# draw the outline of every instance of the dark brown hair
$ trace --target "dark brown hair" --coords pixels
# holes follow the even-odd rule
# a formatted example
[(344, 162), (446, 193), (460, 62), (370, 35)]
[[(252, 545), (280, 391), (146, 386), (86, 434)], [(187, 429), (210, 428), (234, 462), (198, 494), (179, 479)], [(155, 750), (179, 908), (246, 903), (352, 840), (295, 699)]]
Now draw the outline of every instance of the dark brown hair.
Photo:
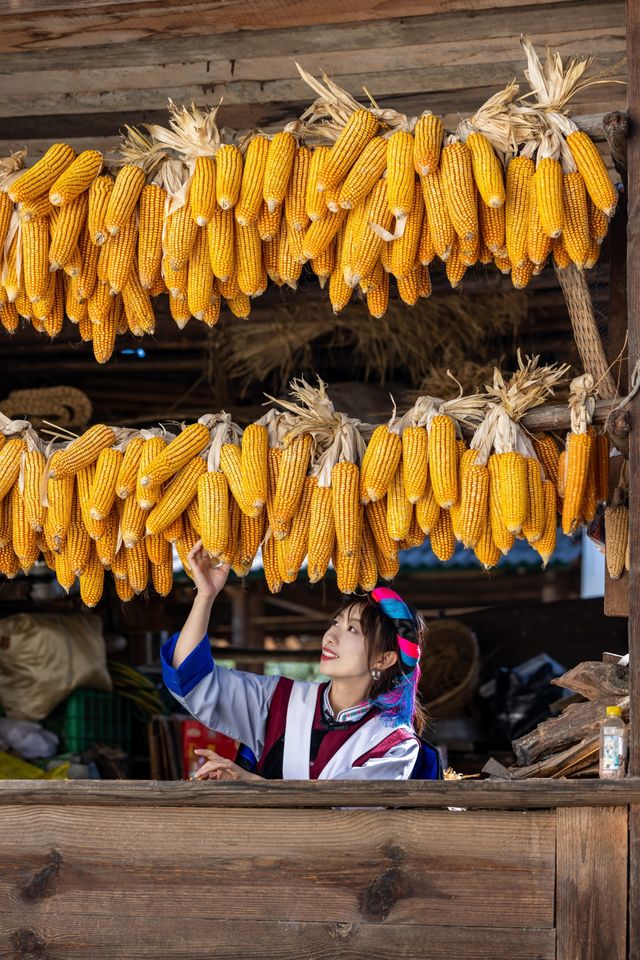
[[(375, 699), (391, 691), (403, 674), (397, 639), (398, 633), (396, 623), (382, 611), (375, 602), (368, 596), (345, 601), (337, 610), (333, 617), (354, 607), (359, 608), (361, 629), (367, 646), (368, 662), (369, 670), (386, 652), (395, 652), (398, 656), (397, 662), (390, 667), (382, 670), (379, 680), (372, 680), (368, 696)], [(406, 638), (416, 641), (422, 647), (426, 633), (426, 624), (419, 612), (410, 604), (404, 601), (412, 614), (413, 631), (405, 630), (405, 634), (410, 632), (414, 634)], [(416, 693), (415, 705), (414, 728), (418, 734), (423, 733), (428, 724), (428, 716)]]

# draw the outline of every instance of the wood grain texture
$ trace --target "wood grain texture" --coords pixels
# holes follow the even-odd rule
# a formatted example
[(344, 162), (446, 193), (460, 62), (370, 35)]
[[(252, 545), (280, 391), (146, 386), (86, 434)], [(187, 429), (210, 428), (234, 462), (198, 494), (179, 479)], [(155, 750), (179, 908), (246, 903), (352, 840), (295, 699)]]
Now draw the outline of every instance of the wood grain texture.
[(148, 911), (193, 922), (241, 917), (250, 921), (439, 924), (480, 927), (521, 927), (526, 913), (526, 925), (540, 928), (553, 926), (553, 882), (555, 867), (555, 813), (476, 812), (463, 814), (432, 811), (271, 811), (227, 809), (205, 813), (194, 809), (146, 808), (100, 811), (98, 844), (95, 811), (84, 806), (39, 808), (3, 808), (0, 812), (0, 912), (11, 913), (24, 901), (59, 913), (130, 917)]
[(441, 926), (429, 928), (427, 940), (424, 928), (408, 925), (379, 925), (249, 922), (210, 920), (182, 925), (156, 914), (129, 918), (124, 922), (118, 917), (101, 917), (98, 922), (90, 915), (65, 915), (41, 913), (36, 918), (29, 909), (9, 915), (0, 912), (0, 960), (27, 960), (63, 957), (68, 960), (146, 960), (274, 960), (395, 960), (399, 957), (407, 960), (494, 960), (555, 960), (555, 930), (479, 929)]
[(526, 784), (485, 781), (408, 781), (400, 782), (374, 781), (367, 782), (329, 781), (302, 782), (284, 781), (266, 781), (262, 783), (221, 782), (89, 781), (30, 781), (0, 781), (0, 807), (15, 805), (82, 805), (101, 807), (117, 805), (126, 807), (169, 806), (206, 808), (227, 807), (262, 808), (384, 807), (417, 809), (451, 807), (498, 810), (539, 809), (573, 806), (602, 806), (640, 804), (640, 778), (630, 777), (620, 781), (529, 780)]
[(577, 807), (559, 810), (557, 814), (557, 875), (556, 879), (557, 917), (557, 960), (626, 960), (627, 902), (628, 811), (622, 808), (589, 809)]

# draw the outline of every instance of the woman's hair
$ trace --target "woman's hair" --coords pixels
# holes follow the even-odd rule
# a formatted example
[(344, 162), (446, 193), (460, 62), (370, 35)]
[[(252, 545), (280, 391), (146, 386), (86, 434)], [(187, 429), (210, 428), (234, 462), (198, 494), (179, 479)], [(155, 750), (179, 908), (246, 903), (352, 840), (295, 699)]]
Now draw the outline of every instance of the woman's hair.
[(372, 597), (368, 596), (347, 601), (337, 610), (336, 615), (355, 606), (359, 607), (361, 628), (367, 647), (369, 669), (387, 652), (394, 652), (399, 655), (396, 663), (382, 671), (379, 680), (372, 679), (369, 695), (376, 705), (394, 721), (412, 722), (417, 733), (422, 734), (428, 722), (428, 716), (418, 697), (418, 685), (420, 677), (419, 662), (410, 673), (402, 663), (398, 643), (398, 635), (401, 630), (403, 637), (422, 646), (426, 632), (426, 622), (414, 607), (404, 601), (411, 614), (411, 620), (395, 620), (385, 614)]

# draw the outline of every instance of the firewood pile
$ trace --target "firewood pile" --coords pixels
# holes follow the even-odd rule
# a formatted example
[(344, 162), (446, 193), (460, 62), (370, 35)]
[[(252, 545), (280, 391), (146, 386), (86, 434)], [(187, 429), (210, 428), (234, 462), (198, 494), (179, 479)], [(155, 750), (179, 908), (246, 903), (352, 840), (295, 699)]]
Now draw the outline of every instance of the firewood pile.
[(506, 768), (492, 757), (485, 766), (483, 772), (496, 779), (511, 779), (581, 777), (598, 776), (598, 764), (600, 725), (605, 716), (607, 706), (616, 705), (621, 707), (624, 721), (629, 721), (629, 668), (618, 663), (619, 657), (604, 653), (603, 662), (592, 661), (580, 663), (562, 676), (551, 681), (555, 685), (572, 691), (572, 695), (565, 697), (556, 703), (559, 714), (541, 723), (532, 731), (512, 742), (516, 765)]

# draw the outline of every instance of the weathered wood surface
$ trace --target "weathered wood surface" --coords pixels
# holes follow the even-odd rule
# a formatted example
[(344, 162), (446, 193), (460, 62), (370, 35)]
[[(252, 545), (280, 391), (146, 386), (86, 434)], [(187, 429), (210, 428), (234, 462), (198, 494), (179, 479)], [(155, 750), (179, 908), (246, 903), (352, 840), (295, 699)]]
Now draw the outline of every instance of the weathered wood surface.
[[(426, 107), (443, 114), (451, 127), (524, 69), (518, 35), (522, 31), (568, 55), (596, 51), (607, 68), (620, 63), (624, 54), (624, 21), (622, 0), (605, 3), (569, 1), (554, 5), (552, 22), (541, 4), (518, 5), (518, 30), (513, 30), (513, 8), (502, 4), (471, 4), (461, 11), (455, 3), (426, 4), (414, 2), (413, 16), (403, 17), (402, 5), (365, 3), (369, 18), (344, 8), (334, 21), (331, 2), (314, 27), (305, 26), (305, 16), (316, 4), (295, 4), (295, 19), (289, 24), (279, 17), (279, 4), (267, 4), (253, 22), (248, 3), (241, 13), (248, 21), (234, 25), (225, 15), (242, 10), (240, 4), (158, 3), (112, 4), (106, 9), (78, 5), (59, 11), (6, 13), (0, 20), (0, 83), (2, 87), (0, 153), (26, 142), (33, 159), (54, 139), (64, 137), (79, 147), (94, 137), (96, 147), (111, 147), (122, 122), (166, 121), (166, 99), (210, 105), (223, 98), (220, 119), (227, 125), (242, 128), (279, 124), (298, 115), (314, 96), (296, 73), (294, 58), (315, 74), (323, 69), (358, 97), (366, 85), (378, 102), (415, 115)], [(598, 114), (625, 107), (624, 86), (595, 86), (576, 96), (573, 113)], [(622, 79), (624, 66), (613, 72)]]
[(424, 781), (388, 782), (383, 781), (355, 782), (319, 781), (313, 782), (267, 781), (263, 783), (197, 782), (160, 783), (153, 781), (58, 781), (0, 781), (0, 808), (10, 805), (111, 806), (170, 806), (207, 808), (226, 807), (260, 808), (349, 807), (433, 808), (452, 807), (499, 810), (540, 809), (570, 806), (602, 806), (640, 804), (640, 777), (631, 777), (621, 781), (596, 781), (590, 782), (531, 780), (524, 784), (487, 781), (431, 782)]
[(559, 810), (557, 814), (557, 960), (622, 960), (626, 959), (627, 902), (628, 812), (622, 808), (598, 809), (575, 808)]
[(245, 922), (198, 918), (183, 927), (179, 918), (160, 916), (126, 918), (126, 924), (119, 917), (101, 917), (98, 924), (92, 916), (80, 914), (66, 915), (43, 913), (35, 920), (30, 907), (9, 915), (0, 912), (0, 960), (39, 960), (63, 958), (71, 960), (159, 960), (279, 960), (383, 960), (426, 960), (515, 960), (556, 960), (555, 930), (459, 928), (454, 926), (431, 926), (426, 934), (424, 928), (410, 925), (373, 924)]
[(599, 700), (604, 703), (609, 701), (616, 702), (623, 697), (628, 696), (629, 690), (629, 668), (613, 664), (594, 661), (586, 661), (579, 664), (561, 676), (553, 678), (550, 682), (554, 685), (571, 690), (583, 696), (588, 700)]
[(555, 814), (538, 811), (525, 816), (511, 812), (478, 811), (464, 815), (446, 812), (390, 811), (216, 810), (139, 808), (128, 810), (125, 818), (118, 809), (101, 809), (97, 843), (95, 810), (79, 805), (63, 810), (45, 805), (34, 808), (4, 807), (0, 813), (0, 912), (11, 913), (23, 903), (65, 914), (131, 917), (154, 911), (190, 923), (213, 919), (292, 922), (378, 923), (510, 928), (524, 925), (538, 928), (553, 927), (553, 881), (555, 866)]
[[(549, 719), (540, 724), (532, 731), (512, 742), (512, 748), (519, 764), (524, 766), (532, 764), (542, 757), (555, 753), (598, 731), (605, 715), (606, 704), (593, 701), (569, 705), (560, 716)], [(623, 711), (628, 719), (629, 702), (627, 698), (618, 701), (623, 707)]]

